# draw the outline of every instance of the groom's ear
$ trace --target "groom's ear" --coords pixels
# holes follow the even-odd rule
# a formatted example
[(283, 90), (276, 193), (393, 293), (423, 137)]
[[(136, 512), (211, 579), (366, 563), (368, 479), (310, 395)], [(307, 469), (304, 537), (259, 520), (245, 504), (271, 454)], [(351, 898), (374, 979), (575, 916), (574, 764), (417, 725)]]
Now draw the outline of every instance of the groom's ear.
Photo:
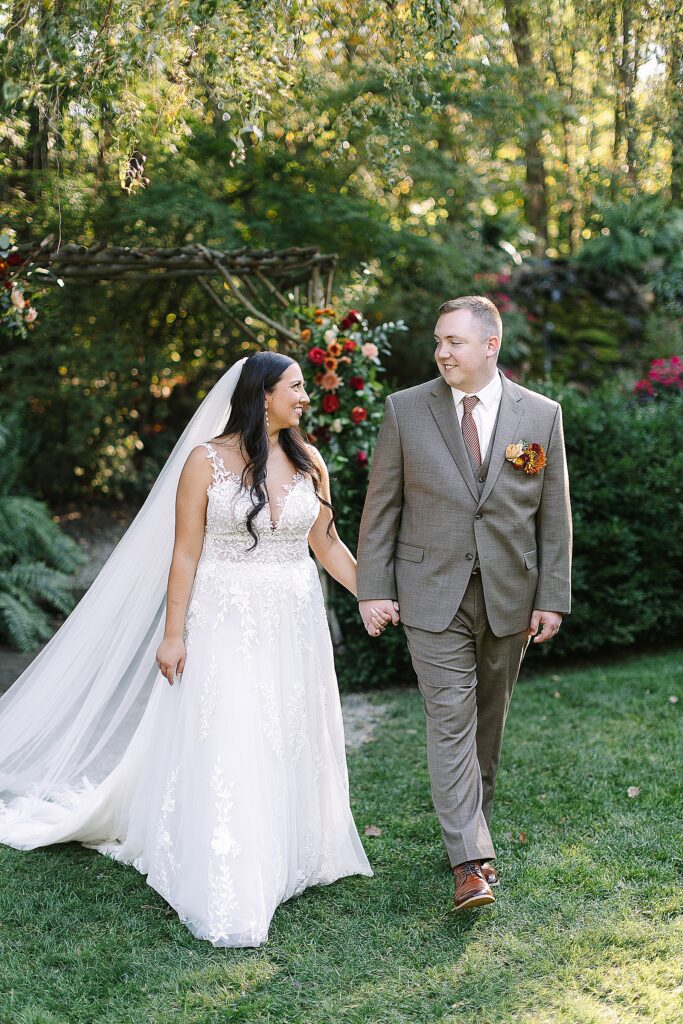
[(499, 353), (501, 346), (501, 339), (495, 335), (491, 335), (486, 340), (487, 352), (487, 356), (493, 356)]

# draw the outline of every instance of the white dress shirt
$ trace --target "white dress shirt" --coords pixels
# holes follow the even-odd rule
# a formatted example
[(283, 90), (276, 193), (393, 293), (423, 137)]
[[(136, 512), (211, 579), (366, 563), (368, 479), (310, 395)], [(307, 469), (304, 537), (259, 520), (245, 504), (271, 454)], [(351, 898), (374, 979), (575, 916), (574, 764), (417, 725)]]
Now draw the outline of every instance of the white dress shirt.
[(502, 392), (502, 384), (499, 370), (487, 385), (477, 392), (463, 392), (455, 388), (451, 388), (459, 424), (461, 425), (464, 411), (463, 400), (467, 395), (476, 394), (479, 399), (472, 413), (477, 429), (482, 462), (486, 459), (500, 404)]

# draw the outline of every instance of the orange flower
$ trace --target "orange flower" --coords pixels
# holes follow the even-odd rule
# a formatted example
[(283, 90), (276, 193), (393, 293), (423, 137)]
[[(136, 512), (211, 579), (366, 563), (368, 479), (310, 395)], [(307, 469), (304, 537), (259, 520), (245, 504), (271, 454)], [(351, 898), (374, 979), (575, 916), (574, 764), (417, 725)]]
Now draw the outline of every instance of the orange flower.
[(543, 449), (541, 448), (540, 452), (533, 450), (528, 453), (529, 455), (528, 463), (524, 467), (524, 472), (530, 475), (536, 474), (545, 466), (547, 461)]
[(321, 371), (315, 376), (314, 380), (316, 385), (320, 387), (324, 375)]
[(316, 316), (315, 319), (315, 323), (319, 325), (323, 323), (323, 318), (319, 316)]
[(510, 461), (515, 469), (521, 470), (528, 475), (535, 475), (545, 466), (547, 461), (544, 449), (540, 444), (522, 440), (508, 445), (505, 451), (505, 458)]
[(325, 368), (329, 371), (336, 371), (338, 364), (338, 360), (332, 356), (328, 356), (324, 361)]
[(312, 333), (310, 329), (307, 328), (301, 331), (301, 337), (304, 342), (308, 342), (312, 337)]
[(334, 372), (329, 371), (323, 375), (320, 384), (321, 388), (328, 391), (334, 391), (340, 386), (342, 382), (340, 377)]
[(337, 358), (341, 356), (344, 350), (342, 345), (337, 341), (333, 341), (328, 344), (327, 349), (330, 356)]

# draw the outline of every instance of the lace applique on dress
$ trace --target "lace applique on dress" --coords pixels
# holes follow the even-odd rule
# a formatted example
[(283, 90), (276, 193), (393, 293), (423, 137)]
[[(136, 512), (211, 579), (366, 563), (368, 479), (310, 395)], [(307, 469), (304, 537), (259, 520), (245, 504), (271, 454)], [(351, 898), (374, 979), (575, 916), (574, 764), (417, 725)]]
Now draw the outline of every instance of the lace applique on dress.
[(236, 476), (236, 474), (231, 474), (226, 468), (222, 458), (214, 446), (207, 441), (204, 445), (207, 450), (207, 459), (210, 459), (212, 466), (212, 483), (207, 490), (207, 494), (211, 486), (214, 486), (225, 481), (231, 476)]
[(162, 798), (157, 828), (155, 854), (154, 858), (158, 884), (158, 889), (163, 896), (170, 900), (172, 884), (176, 874), (178, 866), (174, 851), (174, 845), (169, 824), (169, 820), (176, 810), (175, 791), (180, 767), (176, 767), (167, 779)]
[(206, 740), (209, 734), (210, 727), (215, 708), (217, 696), (217, 684), (216, 673), (217, 669), (215, 653), (212, 654), (208, 672), (203, 684), (199, 700), (199, 725), (198, 734), (200, 740)]
[(233, 915), (239, 906), (229, 861), (242, 851), (231, 829), (231, 814), (233, 807), (233, 783), (227, 784), (224, 778), (224, 770), (221, 756), (217, 756), (211, 781), (211, 788), (216, 798), (216, 823), (212, 833), (211, 847), (215, 859), (209, 863), (208, 886), (209, 899), (208, 911), (209, 938), (216, 940), (230, 933), (233, 923)]

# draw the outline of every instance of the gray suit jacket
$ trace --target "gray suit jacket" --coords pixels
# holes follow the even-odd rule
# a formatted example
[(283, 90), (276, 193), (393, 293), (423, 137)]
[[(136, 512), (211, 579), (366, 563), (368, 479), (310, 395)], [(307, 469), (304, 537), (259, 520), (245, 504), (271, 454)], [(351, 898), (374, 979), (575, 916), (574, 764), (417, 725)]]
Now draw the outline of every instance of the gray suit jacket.
[[(566, 613), (570, 611), (571, 517), (561, 409), (558, 403), (516, 384), (501, 374), (503, 391), (486, 480), (476, 481), (464, 444), (451, 390), (442, 377), (389, 396), (376, 446), (360, 530), (358, 553), (358, 600), (398, 599), (403, 623), (438, 633), (450, 624), (461, 602), (478, 553), (489, 625), (496, 636), (506, 636), (528, 628), (533, 608)], [(522, 439), (542, 444), (548, 465), (535, 475), (527, 475), (505, 459), (505, 447)]]

